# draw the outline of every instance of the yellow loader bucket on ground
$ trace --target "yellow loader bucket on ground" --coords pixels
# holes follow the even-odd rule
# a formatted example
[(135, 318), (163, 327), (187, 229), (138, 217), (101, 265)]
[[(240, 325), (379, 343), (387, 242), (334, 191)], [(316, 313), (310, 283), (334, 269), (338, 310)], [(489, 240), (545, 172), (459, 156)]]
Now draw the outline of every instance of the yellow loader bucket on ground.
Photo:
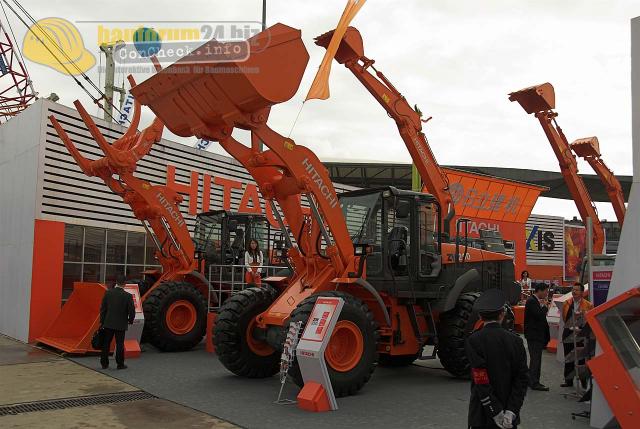
[(91, 347), (91, 340), (93, 335), (99, 327), (100, 308), (103, 296), (107, 289), (104, 284), (98, 283), (77, 282), (71, 295), (58, 316), (41, 337), (37, 338), (38, 342), (71, 354), (84, 354), (90, 352), (99, 352)]

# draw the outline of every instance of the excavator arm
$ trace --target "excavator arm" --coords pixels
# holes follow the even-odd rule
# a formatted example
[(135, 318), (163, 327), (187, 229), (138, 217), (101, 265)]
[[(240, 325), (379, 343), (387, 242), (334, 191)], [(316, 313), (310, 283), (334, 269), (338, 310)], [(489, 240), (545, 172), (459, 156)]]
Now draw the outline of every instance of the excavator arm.
[[(447, 176), (439, 165), (422, 130), (422, 124), (430, 119), (422, 119), (422, 113), (417, 106), (412, 108), (406, 99), (393, 85), (385, 75), (374, 67), (374, 61), (364, 56), (364, 51), (362, 38), (358, 30), (349, 26), (342, 40), (335, 57), (336, 61), (351, 71), (354, 75), (394, 120), (416, 167), (429, 192), (435, 196), (443, 210), (447, 210), (447, 216), (443, 218), (442, 230), (449, 234), (449, 224), (455, 214)], [(327, 48), (334, 32), (333, 30), (318, 36), (315, 40), (317, 45)]]
[[(193, 242), (186, 223), (179, 210), (178, 204), (183, 200), (177, 192), (165, 186), (151, 184), (134, 176), (137, 162), (149, 152), (153, 144), (161, 139), (164, 126), (161, 120), (156, 117), (150, 125), (141, 132), (137, 132), (140, 116), (140, 104), (135, 100), (132, 122), (126, 133), (112, 144), (108, 143), (89, 114), (78, 100), (74, 104), (86, 126), (105, 156), (96, 160), (88, 160), (77, 149), (61, 125), (53, 115), (49, 117), (58, 135), (82, 171), (88, 176), (99, 176), (111, 190), (122, 198), (131, 208), (136, 218), (140, 220), (147, 232), (153, 231), (152, 237), (157, 247), (156, 256), (163, 269), (163, 273), (160, 279), (178, 274), (189, 274), (196, 268)], [(129, 75), (130, 86), (135, 86), (135, 80)], [(159, 280), (155, 285), (161, 284)]]
[(601, 158), (598, 140), (596, 136), (587, 138), (578, 139), (570, 144), (571, 148), (577, 155), (586, 160), (599, 177), (605, 188), (611, 202), (619, 224), (622, 228), (626, 211), (624, 196), (621, 185), (619, 181)]
[(591, 218), (593, 227), (593, 240), (594, 252), (601, 253), (604, 249), (604, 231), (598, 216), (596, 208), (582, 179), (578, 174), (577, 162), (566, 137), (555, 119), (559, 115), (554, 111), (555, 105), (555, 95), (553, 86), (549, 83), (526, 88), (509, 94), (509, 100), (518, 102), (528, 114), (534, 114), (539, 121), (558, 160), (562, 175), (579, 212), (582, 220), (586, 225), (586, 218)]

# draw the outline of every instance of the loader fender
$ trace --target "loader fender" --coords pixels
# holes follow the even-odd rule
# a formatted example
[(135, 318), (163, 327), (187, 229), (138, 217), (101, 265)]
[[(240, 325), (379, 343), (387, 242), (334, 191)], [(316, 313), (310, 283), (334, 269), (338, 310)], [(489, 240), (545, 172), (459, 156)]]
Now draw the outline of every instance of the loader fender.
[(387, 326), (391, 326), (391, 321), (386, 307), (382, 298), (375, 288), (368, 282), (364, 278), (359, 278), (354, 282), (367, 290), (376, 300), (381, 310), (384, 315)]
[[(202, 288), (194, 284), (200, 291), (204, 296), (208, 296), (209, 294), (210, 283), (202, 273), (195, 270), (190, 272), (187, 276), (192, 277), (202, 283), (201, 284)], [(212, 298), (216, 301), (215, 304), (217, 304), (217, 298), (215, 294), (212, 294)]]
[(457, 278), (453, 287), (446, 298), (442, 311), (445, 312), (452, 310), (454, 308), (459, 297), (465, 288), (470, 284), (475, 281), (480, 281), (481, 279), (478, 272), (475, 268), (469, 270)]

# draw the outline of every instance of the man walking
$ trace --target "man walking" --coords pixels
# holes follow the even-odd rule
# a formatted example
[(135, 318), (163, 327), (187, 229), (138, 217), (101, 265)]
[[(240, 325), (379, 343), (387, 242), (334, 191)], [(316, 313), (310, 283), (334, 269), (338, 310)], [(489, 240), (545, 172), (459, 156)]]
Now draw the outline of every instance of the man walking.
[(529, 352), (530, 389), (540, 391), (549, 391), (548, 387), (540, 383), (541, 364), (542, 352), (550, 340), (549, 326), (546, 317), (551, 302), (547, 298), (547, 294), (549, 286), (543, 283), (537, 283), (534, 287), (534, 291), (533, 296), (529, 297), (525, 305), (524, 332)]
[(100, 325), (104, 330), (103, 343), (101, 353), (101, 365), (104, 370), (109, 367), (109, 351), (111, 342), (114, 336), (116, 344), (115, 358), (117, 365), (117, 369), (126, 369), (127, 367), (124, 363), (124, 341), (125, 333), (129, 325), (133, 323), (135, 316), (135, 310), (133, 296), (124, 290), (125, 278), (123, 275), (119, 275), (113, 288), (106, 291), (101, 304), (100, 313)]
[(505, 296), (503, 292), (497, 289), (488, 289), (477, 300), (475, 306), (485, 326), (470, 335), (466, 342), (466, 355), (470, 362), (472, 379), (468, 424), (473, 429), (515, 429), (520, 422), (519, 413), (524, 401), (529, 380), (525, 349), (521, 338), (502, 328), (501, 323), (504, 317)]

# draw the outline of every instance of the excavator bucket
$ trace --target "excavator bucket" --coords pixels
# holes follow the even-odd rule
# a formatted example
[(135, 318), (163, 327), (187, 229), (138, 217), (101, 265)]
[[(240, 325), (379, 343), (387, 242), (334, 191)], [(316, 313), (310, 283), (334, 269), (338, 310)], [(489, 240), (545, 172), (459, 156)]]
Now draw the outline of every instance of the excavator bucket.
[(252, 113), (254, 121), (266, 121), (269, 107), (288, 100), (296, 93), (305, 70), (309, 57), (301, 38), (301, 31), (278, 23), (247, 40), (248, 54), (245, 60), (235, 60), (224, 62), (214, 53), (234, 49), (238, 42), (220, 42), (212, 40), (132, 89), (131, 92), (136, 100), (149, 107), (173, 133), (184, 137), (193, 136), (215, 138), (230, 127), (248, 128), (247, 119)]
[(586, 138), (578, 139), (570, 144), (571, 149), (581, 158), (596, 157), (600, 157), (599, 143), (598, 138), (594, 136)]
[[(343, 64), (347, 62), (357, 60), (363, 57), (364, 55), (363, 41), (359, 30), (353, 27), (348, 27), (335, 55), (335, 59), (338, 63)], [(334, 29), (315, 38), (316, 45), (327, 48), (334, 33)]]
[(509, 94), (509, 100), (518, 102), (528, 114), (551, 110), (555, 108), (555, 93), (552, 84), (546, 83), (526, 88)]
[(98, 351), (91, 347), (91, 338), (99, 326), (100, 308), (102, 299), (107, 288), (104, 284), (96, 283), (76, 282), (71, 295), (58, 316), (37, 341), (67, 353), (76, 354), (82, 354)]

